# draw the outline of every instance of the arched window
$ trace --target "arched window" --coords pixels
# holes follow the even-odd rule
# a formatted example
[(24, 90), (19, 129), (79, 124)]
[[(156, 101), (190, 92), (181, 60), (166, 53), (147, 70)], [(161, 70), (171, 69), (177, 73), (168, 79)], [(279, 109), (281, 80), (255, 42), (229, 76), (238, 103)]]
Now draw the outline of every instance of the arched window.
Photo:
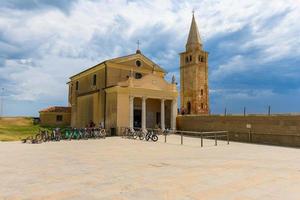
[(201, 55), (198, 56), (198, 61), (201, 62)]
[(204, 104), (202, 102), (201, 104), (201, 109), (205, 108), (204, 107)]
[(190, 63), (192, 60), (192, 55), (190, 55)]
[(187, 55), (185, 60), (187, 64), (189, 60)]
[(205, 62), (204, 59), (204, 57), (201, 57), (201, 62)]
[(203, 89), (201, 89), (201, 96), (203, 96)]
[(189, 102), (187, 102), (187, 114), (191, 114), (191, 103)]
[(79, 83), (80, 82), (76, 81), (76, 91), (80, 90), (79, 89)]
[(97, 78), (96, 74), (94, 74), (93, 77), (93, 86), (96, 86)]

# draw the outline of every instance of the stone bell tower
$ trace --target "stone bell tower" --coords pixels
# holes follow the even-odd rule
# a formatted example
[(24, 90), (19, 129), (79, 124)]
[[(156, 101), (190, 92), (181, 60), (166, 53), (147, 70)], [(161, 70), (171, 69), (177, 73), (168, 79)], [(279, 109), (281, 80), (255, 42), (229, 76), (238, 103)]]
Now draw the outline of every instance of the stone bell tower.
[(208, 77), (208, 52), (204, 51), (203, 48), (201, 39), (196, 22), (195, 18), (193, 13), (192, 21), (186, 46), (186, 51), (181, 53), (180, 54), (180, 87), (181, 105), (181, 109), (184, 110), (185, 114), (209, 114), (209, 100)]

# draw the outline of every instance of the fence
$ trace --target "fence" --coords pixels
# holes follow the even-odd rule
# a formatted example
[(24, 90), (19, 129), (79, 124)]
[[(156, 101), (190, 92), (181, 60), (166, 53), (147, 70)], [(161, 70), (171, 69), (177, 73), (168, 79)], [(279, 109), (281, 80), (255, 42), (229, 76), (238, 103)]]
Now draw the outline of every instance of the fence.
[[(181, 139), (181, 145), (183, 145), (183, 140), (184, 136), (189, 136), (200, 137), (201, 141), (201, 147), (203, 147), (203, 139), (213, 139), (215, 142), (215, 146), (217, 146), (218, 142), (218, 138), (220, 138), (224, 140), (224, 137), (227, 141), (227, 144), (229, 144), (229, 132), (227, 131), (217, 131), (205, 132), (187, 131), (176, 130), (175, 132), (174, 130), (174, 134), (179, 134)], [(166, 141), (166, 135), (165, 137), (165, 143)]]
[[(180, 135), (180, 144), (183, 145), (184, 143), (184, 137), (193, 137), (200, 138), (201, 147), (205, 146), (204, 145), (204, 139), (209, 139), (214, 140), (214, 145), (217, 146), (218, 144), (218, 140), (227, 141), (228, 146), (229, 144), (229, 132), (227, 131), (218, 131), (202, 132), (192, 131), (172, 130), (167, 130), (163, 131), (160, 129), (155, 129), (147, 128), (147, 131), (153, 131), (155, 134), (164, 136), (164, 143), (167, 143), (167, 137), (170, 135)], [(129, 136), (127, 131), (131, 130), (130, 129), (129, 127), (120, 127), (122, 137), (127, 137)], [(140, 128), (135, 128), (137, 127), (133, 128), (136, 132), (140, 131), (141, 133), (142, 129)]]

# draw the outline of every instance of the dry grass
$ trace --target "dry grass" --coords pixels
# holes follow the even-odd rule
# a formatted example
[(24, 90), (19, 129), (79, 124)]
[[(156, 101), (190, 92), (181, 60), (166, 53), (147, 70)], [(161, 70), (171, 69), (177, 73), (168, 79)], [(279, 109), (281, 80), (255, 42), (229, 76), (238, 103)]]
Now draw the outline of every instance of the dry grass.
[(35, 135), (40, 127), (38, 125), (34, 125), (33, 122), (32, 118), (26, 117), (3, 117), (5, 118), (0, 118), (0, 141), (16, 141), (29, 136), (34, 135)]

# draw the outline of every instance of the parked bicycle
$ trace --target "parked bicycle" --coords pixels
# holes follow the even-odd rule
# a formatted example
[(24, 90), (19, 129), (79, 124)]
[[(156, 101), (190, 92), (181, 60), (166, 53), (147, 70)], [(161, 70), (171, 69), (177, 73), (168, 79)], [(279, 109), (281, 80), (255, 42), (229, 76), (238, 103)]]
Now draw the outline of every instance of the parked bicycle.
[(51, 139), (53, 141), (60, 141), (62, 138), (62, 134), (60, 129), (58, 128), (56, 128), (52, 130)]
[(50, 134), (49, 134), (48, 130), (39, 130), (39, 132), (40, 133), (36, 134), (35, 139), (37, 142), (46, 142), (51, 140)]
[(38, 130), (38, 132), (36, 135), (27, 137), (27, 138), (21, 140), (23, 144), (24, 143), (30, 143), (34, 144), (44, 142), (52, 141), (69, 140), (91, 139), (105, 138), (106, 136), (106, 130), (103, 128), (84, 128), (76, 129), (78, 128), (69, 129), (65, 129), (63, 130), (59, 128), (55, 128), (50, 131), (46, 130)]
[(134, 130), (130, 128), (125, 128), (123, 132), (123, 136), (127, 138), (132, 139), (134, 135)]
[(106, 130), (102, 128), (98, 129), (97, 130), (97, 131), (95, 135), (95, 138), (101, 138), (105, 139), (106, 135)]
[(147, 132), (145, 137), (146, 141), (149, 141), (150, 139), (154, 142), (158, 141), (158, 137), (156, 132), (153, 130), (151, 130)]

